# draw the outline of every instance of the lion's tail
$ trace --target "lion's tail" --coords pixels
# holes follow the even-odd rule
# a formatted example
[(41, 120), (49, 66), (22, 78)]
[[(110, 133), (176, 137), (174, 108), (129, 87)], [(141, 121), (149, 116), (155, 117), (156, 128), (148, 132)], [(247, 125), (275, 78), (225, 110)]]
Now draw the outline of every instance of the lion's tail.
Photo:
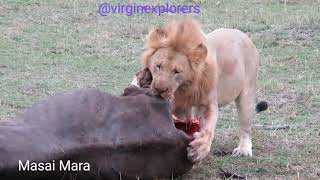
[(264, 111), (268, 109), (268, 103), (265, 101), (260, 101), (256, 106), (256, 112), (258, 113)]

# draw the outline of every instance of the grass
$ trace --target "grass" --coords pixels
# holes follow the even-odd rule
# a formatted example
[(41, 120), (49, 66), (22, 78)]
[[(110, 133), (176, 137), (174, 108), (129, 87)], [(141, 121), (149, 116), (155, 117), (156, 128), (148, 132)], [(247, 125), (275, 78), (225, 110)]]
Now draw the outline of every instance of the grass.
[[(234, 104), (222, 109), (211, 153), (204, 161), (194, 167), (189, 173), (177, 179), (213, 179), (222, 178), (219, 174), (219, 168), (253, 179), (320, 179), (320, 173), (320, 85), (319, 63), (320, 51), (320, 22), (319, 1), (278, 0), (252, 1), (239, 0), (231, 1), (224, 0), (216, 1), (199, 1), (202, 13), (192, 15), (201, 21), (206, 33), (221, 27), (240, 29), (250, 35), (260, 51), (262, 64), (259, 77), (258, 96), (259, 100), (267, 100), (271, 105), (269, 110), (255, 116), (254, 123), (261, 124), (289, 125), (291, 128), (287, 130), (273, 130), (253, 129), (254, 154), (252, 158), (245, 157), (217, 156), (215, 150), (230, 152), (237, 144), (238, 124)], [(132, 77), (140, 67), (139, 59), (142, 51), (145, 36), (152, 27), (159, 26), (179, 15), (136, 15), (129, 17), (125, 15), (110, 15), (102, 18), (97, 12), (98, 1), (92, 0), (81, 1), (15, 0), (11, 0), (0, 3), (0, 120), (6, 119), (44, 97), (77, 88), (88, 87), (96, 87), (118, 95), (131, 81)], [(192, 4), (192, 1), (180, 0), (175, 4)]]

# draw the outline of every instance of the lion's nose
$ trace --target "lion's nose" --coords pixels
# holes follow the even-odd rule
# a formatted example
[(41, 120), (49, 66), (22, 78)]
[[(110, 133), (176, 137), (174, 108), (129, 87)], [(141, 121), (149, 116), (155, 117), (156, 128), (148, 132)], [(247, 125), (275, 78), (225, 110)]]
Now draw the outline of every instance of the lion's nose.
[(155, 91), (159, 94), (161, 95), (162, 94), (168, 92), (168, 88), (166, 87), (155, 87)]

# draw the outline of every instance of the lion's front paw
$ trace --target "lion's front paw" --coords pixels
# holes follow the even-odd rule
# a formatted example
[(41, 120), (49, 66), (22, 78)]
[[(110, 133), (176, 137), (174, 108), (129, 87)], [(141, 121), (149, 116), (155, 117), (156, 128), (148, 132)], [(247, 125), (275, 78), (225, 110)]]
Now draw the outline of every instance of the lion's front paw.
[(252, 157), (252, 146), (250, 142), (250, 144), (248, 143), (246, 144), (239, 144), (239, 146), (233, 150), (232, 154), (235, 156), (248, 156)]
[(188, 149), (188, 158), (194, 163), (198, 162), (205, 158), (208, 154), (210, 150), (211, 144), (211, 132), (208, 130), (202, 130), (204, 131), (194, 133), (194, 137), (195, 139), (190, 143)]

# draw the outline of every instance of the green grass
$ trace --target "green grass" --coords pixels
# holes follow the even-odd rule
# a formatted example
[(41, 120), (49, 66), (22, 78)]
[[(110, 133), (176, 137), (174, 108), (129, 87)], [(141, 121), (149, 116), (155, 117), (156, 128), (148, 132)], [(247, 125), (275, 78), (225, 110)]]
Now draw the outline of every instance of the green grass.
[[(219, 156), (213, 154), (214, 150), (231, 151), (237, 144), (238, 124), (234, 105), (227, 106), (221, 111), (215, 138), (210, 155), (202, 162), (194, 167), (190, 172), (179, 179), (219, 179), (219, 168), (253, 179), (320, 179), (320, 95), (320, 62), (320, 22), (319, 1), (277, 0), (254, 1), (236, 0), (207, 1), (201, 0), (201, 14), (192, 15), (202, 22), (205, 33), (221, 27), (240, 29), (251, 36), (261, 53), (261, 68), (259, 78), (258, 99), (267, 100), (271, 105), (269, 110), (256, 116), (254, 122), (290, 126), (289, 130), (272, 130), (254, 129), (253, 134), (254, 145), (252, 158), (245, 157)], [(6, 119), (44, 97), (72, 89), (86, 87), (96, 87), (118, 95), (130, 83), (133, 76), (140, 67), (140, 57), (147, 32), (153, 27), (159, 26), (178, 15), (135, 15), (131, 17), (124, 15), (112, 15), (102, 18), (97, 11), (98, 1), (91, 0), (83, 1), (78, 0), (72, 1), (9, 0), (0, 3), (0, 119)], [(177, 4), (192, 4), (192, 1), (180, 0)]]

